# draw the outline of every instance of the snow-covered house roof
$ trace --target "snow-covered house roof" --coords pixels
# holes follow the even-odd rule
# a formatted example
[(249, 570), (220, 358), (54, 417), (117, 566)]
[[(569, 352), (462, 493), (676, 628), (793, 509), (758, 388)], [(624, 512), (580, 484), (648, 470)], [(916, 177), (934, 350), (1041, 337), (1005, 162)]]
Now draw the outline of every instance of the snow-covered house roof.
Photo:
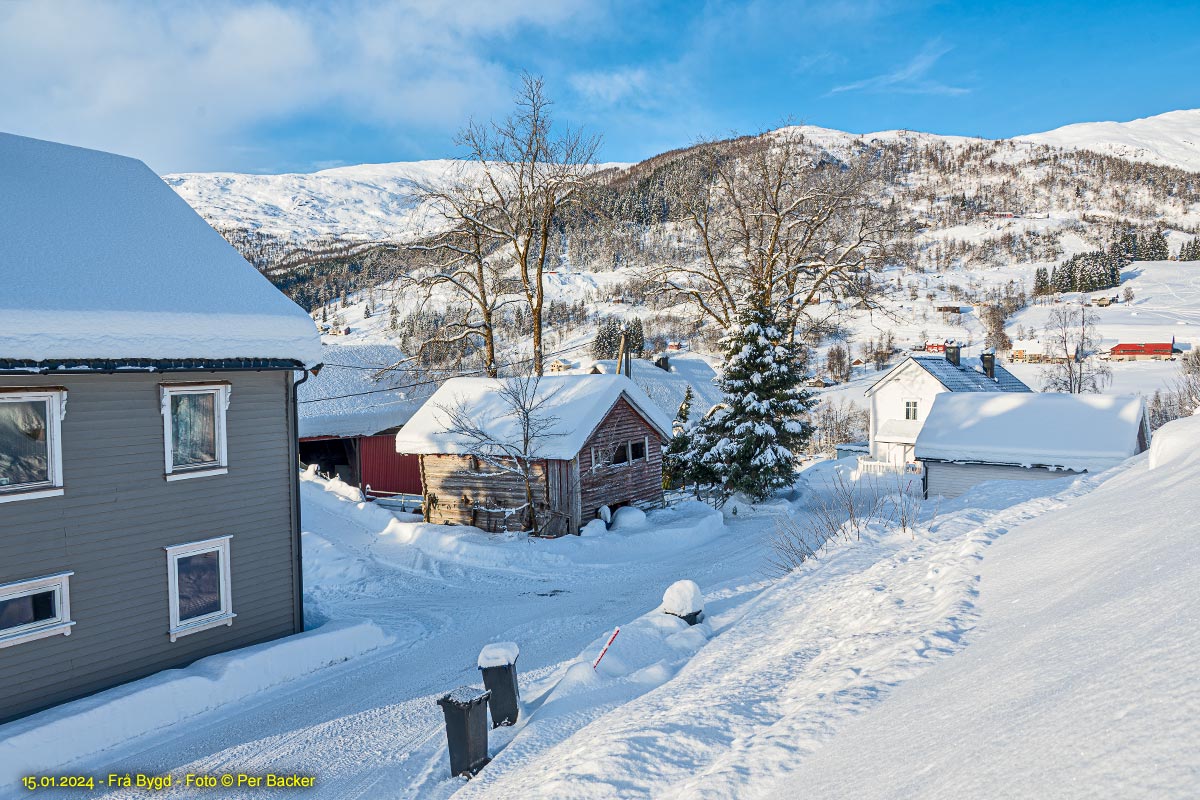
[(384, 373), (384, 368), (400, 361), (405, 356), (397, 347), (384, 344), (354, 345), (327, 345), (323, 347), (321, 370), (299, 386), (299, 437), (304, 438), (326, 436), (344, 437), (374, 434), (404, 424), (420, 406), (426, 394), (407, 389), (408, 381), (395, 371)]
[(1106, 469), (1144, 449), (1148, 438), (1142, 398), (1136, 396), (1086, 395), (1051, 393), (941, 393), (936, 397), (914, 446), (917, 459), (1028, 466), (1039, 466), (1093, 472)]
[(905, 359), (890, 370), (865, 392), (869, 397), (883, 384), (897, 375), (903, 370), (917, 367), (927, 372), (950, 392), (1016, 392), (1027, 393), (1033, 391), (999, 363), (995, 364), (995, 378), (989, 378), (983, 371), (978, 359), (962, 358), (959, 365), (955, 365), (941, 355), (930, 355), (914, 354)]
[[(621, 375), (560, 375), (539, 378), (536, 389), (540, 418), (550, 424), (531, 454), (543, 458), (568, 460), (576, 456), (592, 433), (622, 397), (667, 440), (671, 436), (672, 418), (664, 414), (636, 384)], [(396, 451), (406, 454), (469, 454), (479, 449), (470, 439), (447, 430), (450, 423), (449, 409), (461, 409), (472, 422), (482, 427), (493, 440), (515, 444), (520, 441), (519, 430), (511, 407), (498, 391), (505, 380), (521, 379), (455, 378), (445, 382), (412, 417), (397, 435)]]
[(0, 279), (0, 360), (41, 362), (53, 360), (276, 359), (312, 366), (320, 361), (320, 341), (312, 319), (256, 270), (146, 165), (133, 158), (0, 133)]
[[(694, 418), (702, 416), (722, 401), (722, 393), (715, 384), (716, 374), (709, 363), (697, 355), (673, 353), (668, 356), (668, 370), (663, 370), (651, 361), (643, 359), (632, 359), (632, 379), (669, 418), (674, 419), (688, 387), (692, 388), (694, 398), (692, 406)], [(584, 361), (578, 371), (586, 374), (596, 371), (606, 374), (617, 374), (619, 371), (615, 359)]]

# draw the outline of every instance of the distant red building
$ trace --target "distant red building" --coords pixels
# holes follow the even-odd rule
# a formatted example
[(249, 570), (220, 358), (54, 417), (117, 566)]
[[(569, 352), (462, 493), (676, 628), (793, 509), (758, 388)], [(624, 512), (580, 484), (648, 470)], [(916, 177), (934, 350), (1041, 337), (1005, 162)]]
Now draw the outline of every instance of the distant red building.
[(1115, 361), (1138, 360), (1168, 360), (1173, 358), (1175, 351), (1173, 338), (1171, 342), (1153, 343), (1121, 343), (1113, 346), (1109, 352), (1109, 359)]

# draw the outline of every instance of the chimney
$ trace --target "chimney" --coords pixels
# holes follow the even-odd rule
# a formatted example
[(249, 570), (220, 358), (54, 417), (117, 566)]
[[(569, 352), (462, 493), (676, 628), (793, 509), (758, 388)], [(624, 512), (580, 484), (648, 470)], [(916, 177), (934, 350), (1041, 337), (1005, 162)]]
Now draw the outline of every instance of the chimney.
[(960, 366), (960, 345), (952, 340), (948, 340), (945, 345), (945, 356), (947, 361), (956, 366)]
[(995, 370), (996, 358), (994, 349), (988, 348), (981, 354), (980, 359), (985, 375), (990, 379), (995, 380)]

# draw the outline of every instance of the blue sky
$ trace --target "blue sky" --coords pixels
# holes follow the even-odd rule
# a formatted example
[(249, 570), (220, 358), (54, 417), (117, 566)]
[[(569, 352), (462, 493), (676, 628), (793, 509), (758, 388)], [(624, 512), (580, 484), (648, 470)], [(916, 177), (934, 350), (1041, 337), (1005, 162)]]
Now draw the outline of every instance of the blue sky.
[(523, 70), (544, 76), (559, 119), (603, 134), (603, 160), (632, 161), (708, 136), (752, 132), (793, 121), (860, 132), (896, 128), (1000, 138), (1076, 122), (1130, 119), (1200, 105), (1200, 3), (1022, 2), (655, 2), (563, 0), (349, 0), (345, 2), (181, 2), (152, 5), (131, 0), (6, 0), (0, 8), (0, 130), (137, 155), (159, 171), (305, 171), (343, 164), (456, 156), (453, 134), (472, 117), (484, 119), (506, 113)]

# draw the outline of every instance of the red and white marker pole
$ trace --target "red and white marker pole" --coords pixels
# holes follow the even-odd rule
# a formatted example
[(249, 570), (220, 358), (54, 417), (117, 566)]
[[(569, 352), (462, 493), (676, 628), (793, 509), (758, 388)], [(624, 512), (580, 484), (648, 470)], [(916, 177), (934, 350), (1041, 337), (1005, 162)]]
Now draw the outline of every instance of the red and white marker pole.
[(610, 637), (595, 661), (593, 665), (593, 669), (596, 670), (600, 662), (619, 633), (621, 628), (617, 627)]

